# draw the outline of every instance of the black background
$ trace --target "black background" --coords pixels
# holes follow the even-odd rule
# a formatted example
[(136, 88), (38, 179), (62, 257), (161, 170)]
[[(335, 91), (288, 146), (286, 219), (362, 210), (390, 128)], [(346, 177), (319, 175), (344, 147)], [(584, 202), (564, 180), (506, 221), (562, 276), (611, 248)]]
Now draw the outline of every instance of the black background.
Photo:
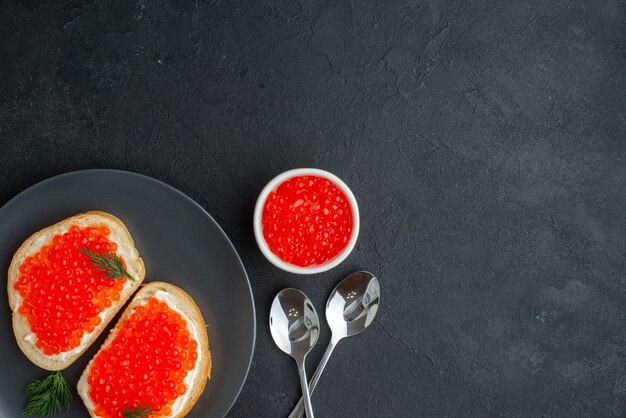
[[(383, 303), (375, 324), (362, 335), (340, 343), (312, 401), (319, 416), (405, 417), (422, 416), (625, 416), (626, 410), (626, 14), (624, 1), (347, 1), (63, 1), (23, 1), (3, 1), (0, 10), (0, 204), (27, 187), (54, 174), (95, 167), (131, 170), (163, 180), (193, 197), (219, 221), (240, 253), (249, 274), (257, 305), (258, 329), (256, 353), (245, 388), (228, 417), (285, 417), (300, 395), (295, 364), (274, 346), (267, 325), (268, 309), (275, 292), (289, 285), (307, 292), (321, 312), (330, 291), (341, 278), (356, 269), (368, 269), (380, 277)], [(320, 167), (339, 175), (353, 190), (361, 207), (362, 227), (358, 245), (346, 262), (330, 272), (310, 277), (280, 272), (265, 260), (254, 243), (251, 222), (255, 199), (266, 182), (282, 171), (296, 167)], [(308, 363), (311, 373), (330, 336), (326, 327)]]

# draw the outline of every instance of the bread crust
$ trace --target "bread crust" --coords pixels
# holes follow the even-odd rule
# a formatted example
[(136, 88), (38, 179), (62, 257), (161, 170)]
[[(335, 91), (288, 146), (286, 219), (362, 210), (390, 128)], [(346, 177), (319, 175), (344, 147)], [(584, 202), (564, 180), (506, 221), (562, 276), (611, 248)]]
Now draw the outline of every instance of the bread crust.
[[(100, 211), (90, 211), (75, 215), (39, 231), (30, 236), (19, 248), (14, 254), (8, 270), (7, 290), (12, 316), (13, 328), (17, 343), (22, 352), (36, 365), (44, 369), (52, 371), (65, 369), (81, 356), (106, 327), (112, 319), (141, 284), (145, 276), (145, 267), (143, 261), (135, 247), (133, 239), (123, 222), (113, 215)], [(128, 271), (134, 277), (135, 281), (127, 280), (125, 285), (120, 295), (120, 299), (104, 310), (102, 321), (71, 355), (46, 355), (35, 345), (35, 341), (26, 338), (32, 333), (26, 317), (18, 312), (22, 299), (18, 292), (13, 287), (19, 276), (19, 268), (25, 258), (37, 251), (57, 234), (66, 232), (71, 225), (86, 226), (96, 226), (103, 225), (111, 229), (111, 235), (107, 238), (118, 245), (118, 252), (124, 251), (124, 259)]]
[[(175, 302), (174, 307), (183, 312), (191, 326), (197, 332), (198, 344), (200, 353), (195, 368), (198, 372), (188, 388), (191, 392), (180, 412), (171, 418), (182, 418), (186, 416), (195, 404), (205, 388), (206, 382), (210, 377), (211, 366), (211, 356), (206, 326), (200, 310), (193, 299), (182, 289), (174, 285), (163, 282), (152, 282), (142, 286), (127, 307), (103, 344), (94, 358), (113, 341), (123, 323), (129, 319), (136, 307), (143, 304), (159, 290), (166, 292), (174, 298)], [(88, 394), (81, 390), (81, 386), (87, 385), (87, 380), (93, 361), (93, 357), (82, 374), (77, 385), (78, 392), (82, 399), (91, 417), (96, 418), (92, 402)]]

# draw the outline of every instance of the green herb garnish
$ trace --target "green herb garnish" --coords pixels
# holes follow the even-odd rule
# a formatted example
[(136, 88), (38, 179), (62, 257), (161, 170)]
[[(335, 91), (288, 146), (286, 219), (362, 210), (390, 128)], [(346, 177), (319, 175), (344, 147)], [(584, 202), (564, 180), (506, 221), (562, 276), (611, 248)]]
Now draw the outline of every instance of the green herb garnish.
[(125, 277), (133, 281), (135, 280), (125, 268), (120, 258), (114, 253), (109, 252), (97, 253), (85, 248), (79, 248), (81, 252), (87, 255), (91, 260), (91, 261), (100, 271), (105, 272), (107, 277), (117, 279)]
[(72, 400), (72, 395), (70, 387), (67, 381), (63, 376), (60, 371), (54, 371), (44, 379), (31, 381), (25, 388), (23, 392), (29, 399), (22, 412), (25, 416), (44, 417), (48, 417), (54, 414), (60, 410), (62, 404), (67, 410)]
[(123, 408), (122, 413), (124, 418), (143, 418), (148, 417), (158, 411), (149, 409), (147, 406), (142, 406), (137, 408)]

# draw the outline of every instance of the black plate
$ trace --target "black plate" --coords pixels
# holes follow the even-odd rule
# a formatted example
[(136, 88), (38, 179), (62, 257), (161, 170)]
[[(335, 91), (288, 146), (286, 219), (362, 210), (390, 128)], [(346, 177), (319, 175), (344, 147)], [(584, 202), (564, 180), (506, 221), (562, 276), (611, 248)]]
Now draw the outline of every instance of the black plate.
[[(111, 170), (86, 170), (53, 177), (29, 188), (17, 196), (0, 209), (0, 267), (6, 284), (6, 274), (12, 255), (26, 238), (42, 228), (75, 214), (90, 210), (100, 210), (112, 213), (126, 224), (145, 263), (147, 272), (145, 282), (160, 280), (170, 282), (184, 289), (193, 297), (200, 308), (207, 324), (213, 363), (211, 377), (201, 397), (187, 417), (222, 417), (226, 415), (241, 390), (250, 366), (255, 342), (255, 311), (250, 285), (242, 263), (230, 241), (219, 226), (202, 207), (177, 190), (154, 179), (134, 173)], [(14, 338), (6, 293), (0, 301), (0, 417), (18, 417), (25, 401), (21, 392), (30, 379), (44, 377), (48, 373), (33, 364), (20, 352)], [(64, 372), (74, 390), (74, 401), (68, 413), (58, 413), (59, 417), (84, 417), (88, 415), (75, 389), (76, 382), (87, 363), (101, 345), (108, 332), (106, 329), (88, 351)]]

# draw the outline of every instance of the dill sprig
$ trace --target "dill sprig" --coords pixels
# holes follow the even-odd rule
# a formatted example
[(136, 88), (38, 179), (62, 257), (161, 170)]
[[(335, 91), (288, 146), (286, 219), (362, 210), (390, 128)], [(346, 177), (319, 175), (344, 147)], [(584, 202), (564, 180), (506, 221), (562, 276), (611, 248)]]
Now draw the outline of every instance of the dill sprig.
[(88, 256), (93, 264), (101, 271), (105, 273), (107, 277), (117, 279), (125, 277), (133, 281), (135, 280), (125, 268), (120, 258), (114, 253), (109, 252), (97, 253), (85, 248), (79, 248), (81, 252)]
[(63, 376), (60, 371), (55, 371), (43, 379), (31, 381), (25, 388), (23, 392), (29, 399), (22, 412), (25, 416), (44, 417), (48, 417), (54, 414), (60, 410), (62, 404), (67, 410), (72, 400), (72, 395), (70, 387), (67, 381)]
[(151, 416), (154, 413), (158, 411), (153, 410), (145, 406), (142, 406), (137, 408), (123, 408), (122, 413), (124, 418), (143, 418)]

